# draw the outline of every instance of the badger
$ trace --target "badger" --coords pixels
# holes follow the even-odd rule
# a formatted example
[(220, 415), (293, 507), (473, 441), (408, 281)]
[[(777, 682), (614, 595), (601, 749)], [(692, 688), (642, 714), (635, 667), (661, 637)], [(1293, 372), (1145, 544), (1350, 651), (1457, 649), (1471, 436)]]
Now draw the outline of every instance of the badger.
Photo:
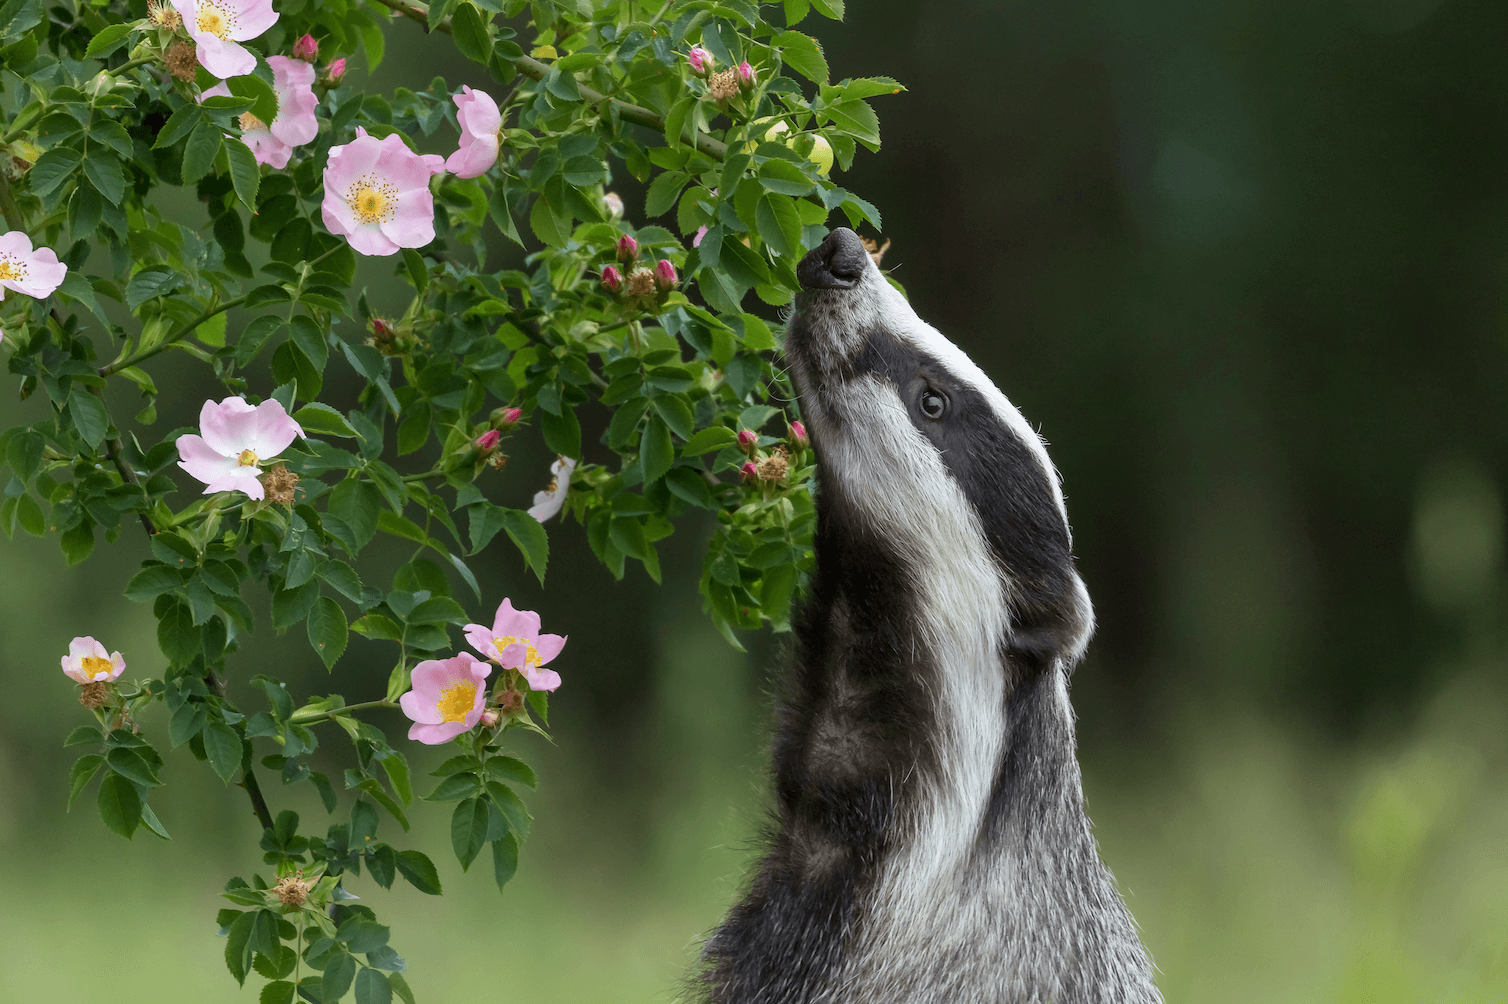
[(1040, 436), (968, 356), (918, 316), (878, 269), (853, 231), (839, 227), (799, 263), (801, 290), (787, 325), (785, 352), (818, 462), (816, 562), (807, 597), (794, 622), (793, 662), (777, 705), (773, 754), (774, 822), (768, 851), (753, 873), (745, 895), (704, 942), (695, 995), (714, 1004), (1139, 1004), (1162, 1001), (1134, 923), (1098, 851), (1085, 814), (1067, 681), (1094, 629), (1090, 599), (1074, 565), (1063, 493)]

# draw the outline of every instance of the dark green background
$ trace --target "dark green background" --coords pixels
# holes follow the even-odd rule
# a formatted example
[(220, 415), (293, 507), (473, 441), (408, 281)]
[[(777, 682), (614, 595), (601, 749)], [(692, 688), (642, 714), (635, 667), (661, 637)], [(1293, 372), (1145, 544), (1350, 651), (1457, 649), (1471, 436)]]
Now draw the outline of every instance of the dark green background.
[[(1078, 558), (1101, 625), (1073, 687), (1087, 795), (1103, 850), (1143, 928), (1169, 1002), (1496, 1001), (1508, 997), (1508, 885), (1501, 481), (1508, 454), (1508, 301), (1508, 6), (1434, 0), (851, 3), (845, 25), (809, 18), (837, 77), (890, 74), (910, 91), (875, 101), (886, 145), (838, 179), (883, 210), (890, 266), (920, 312), (968, 351), (1044, 434), (1064, 477)], [(446, 809), (420, 810), (413, 844), (436, 852), (447, 897), (359, 889), (393, 928), (421, 1001), (666, 1001), (696, 942), (733, 898), (762, 823), (766, 681), (781, 663), (779, 640), (749, 636), (750, 656), (731, 652), (697, 610), (698, 528), (689, 524), (666, 552), (667, 586), (656, 590), (637, 570), (613, 583), (572, 524), (552, 524), (548, 592), (500, 545), (487, 560), (486, 597), (540, 608), (547, 629), (570, 635), (552, 715), (557, 745), (518, 741), (544, 778), (520, 875), (506, 895), (446, 860)], [(184, 754), (170, 757), (159, 814), (177, 840), (124, 842), (104, 831), (86, 801), (64, 816), (65, 730), (84, 719), (56, 665), (73, 634), (92, 634), (125, 653), (134, 676), (160, 669), (149, 616), (118, 597), (145, 544), (129, 526), (120, 543), (70, 571), (51, 540), (0, 544), (0, 970), (0, 1000), (252, 1001), (220, 969), (212, 921), (220, 882), (259, 863), (246, 802)], [(357, 638), (329, 681), (301, 636), (268, 633), (240, 660), (239, 675), (286, 670), (302, 692), (378, 697), (389, 655)], [(465, 81), (446, 42), (399, 22), (373, 87)], [(524, 430), (508, 470), (481, 483), (498, 502), (521, 506), (545, 482), (548, 457)], [(363, 265), (375, 302), (399, 313), (389, 261)], [(198, 391), (163, 406), (159, 431), (194, 420)], [(157, 370), (159, 385), (189, 388), (200, 370), (173, 359)], [(0, 399), (0, 425), (35, 420), (41, 403)], [(304, 792), (270, 791), (272, 801), (325, 825)], [(631, 219), (643, 224), (641, 188), (622, 181)], [(134, 411), (130, 388), (113, 391), (116, 413)]]

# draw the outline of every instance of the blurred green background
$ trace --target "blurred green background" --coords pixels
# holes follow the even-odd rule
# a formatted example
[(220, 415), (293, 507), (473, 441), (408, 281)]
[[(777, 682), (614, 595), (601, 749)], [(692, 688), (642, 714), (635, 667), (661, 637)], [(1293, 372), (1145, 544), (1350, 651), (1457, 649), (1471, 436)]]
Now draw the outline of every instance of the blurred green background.
[[(1498, 1002), (1508, 999), (1508, 736), (1501, 483), (1508, 470), (1508, 6), (1460, 0), (1024, 0), (1009, 3), (849, 1), (847, 24), (810, 19), (837, 77), (891, 74), (911, 89), (877, 101), (886, 145), (839, 180), (883, 209), (895, 272), (920, 312), (967, 349), (1044, 433), (1064, 476), (1079, 559), (1101, 626), (1073, 687), (1089, 812), (1173, 1002)], [(780, 639), (750, 636), (748, 656), (728, 649), (697, 609), (698, 528), (674, 539), (660, 590), (635, 571), (616, 584), (592, 558), (577, 524), (552, 524), (548, 593), (500, 546), (488, 553), (484, 592), (542, 610), (547, 629), (571, 635), (551, 716), (557, 744), (517, 741), (543, 778), (519, 876), (500, 897), (485, 870), (463, 876), (447, 851), (448, 811), (421, 808), (410, 845), (433, 851), (448, 893), (442, 900), (356, 883), (393, 930), (420, 1001), (670, 1001), (702, 934), (735, 897), (763, 820), (768, 678), (782, 665)], [(65, 815), (66, 729), (86, 719), (56, 666), (72, 635), (92, 634), (125, 653), (134, 676), (160, 670), (150, 618), (118, 595), (146, 546), (129, 525), (118, 544), (67, 570), (52, 539), (0, 544), (0, 1001), (251, 1001), (225, 974), (212, 930), (220, 884), (260, 864), (247, 802), (182, 752), (170, 756), (157, 812), (177, 839), (122, 841), (102, 828), (87, 797)], [(329, 681), (301, 636), (265, 635), (238, 660), (240, 681), (272, 666), (304, 693), (381, 694), (388, 653), (356, 638)], [(437, 71), (462, 84), (447, 44), (399, 22), (373, 87), (421, 86)], [(544, 483), (547, 457), (525, 432), (509, 469), (483, 485), (500, 503), (521, 505)], [(376, 305), (396, 312), (389, 261), (363, 265)], [(35, 419), (42, 402), (4, 395), (0, 427)], [(325, 825), (306, 791), (272, 788), (268, 798)], [(162, 410), (156, 433), (194, 420), (198, 392)], [(198, 369), (168, 359), (158, 383), (186, 387)], [(619, 184), (640, 224), (643, 190)]]

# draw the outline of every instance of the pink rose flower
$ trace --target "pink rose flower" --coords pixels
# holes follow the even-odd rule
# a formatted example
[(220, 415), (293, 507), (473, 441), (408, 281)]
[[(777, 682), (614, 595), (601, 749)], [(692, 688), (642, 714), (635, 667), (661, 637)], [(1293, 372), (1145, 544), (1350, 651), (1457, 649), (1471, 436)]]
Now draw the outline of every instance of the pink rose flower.
[(692, 244), (692, 248), (698, 248), (708, 231), (708, 226), (700, 226), (693, 237)]
[(395, 254), (402, 248), (421, 248), (434, 240), (434, 207), (428, 179), (443, 170), (444, 160), (437, 155), (419, 155), (412, 152), (397, 133), (378, 140), (358, 126), (356, 138), (348, 144), (331, 147), (324, 175), (323, 219), (329, 231), (345, 237), (356, 252), (366, 255), (383, 256)]
[(309, 63), (317, 62), (318, 56), (318, 44), (311, 34), (306, 34), (296, 41), (291, 52), (292, 58)]
[(195, 43), (198, 62), (219, 79), (252, 74), (256, 65), (256, 55), (237, 43), (256, 38), (272, 27), (278, 19), (270, 0), (172, 0), (173, 6), (182, 17), (184, 26)]
[(541, 523), (557, 515), (563, 507), (576, 460), (559, 456), (551, 466), (551, 479), (545, 490), (535, 494), (532, 504), (527, 513)]
[(10, 231), (0, 236), (0, 300), (4, 300), (4, 290), (9, 289), (41, 300), (52, 294), (63, 281), (68, 267), (59, 261), (54, 251), (46, 247), (34, 248), (27, 234), (22, 231)]
[(461, 653), (449, 659), (423, 661), (415, 666), (411, 675), (412, 689), (400, 696), (399, 703), (402, 710), (413, 722), (407, 738), (431, 745), (444, 743), (475, 727), (482, 717), (486, 696), (484, 682), (491, 672), (491, 667), (468, 653)]
[[(317, 136), (318, 124), (315, 114), (319, 100), (312, 90), (316, 72), (309, 63), (282, 56), (272, 56), (266, 59), (274, 74), (274, 88), (278, 104), (276, 117), (267, 125), (249, 112), (241, 115), (242, 140), (250, 147), (257, 162), (281, 170), (287, 166), (293, 148), (310, 142)], [(224, 81), (202, 93), (201, 99), (217, 93), (230, 93)]]
[(460, 178), (474, 178), (486, 172), (497, 160), (500, 149), (499, 133), (502, 122), (499, 109), (494, 99), (484, 92), (463, 85), (461, 94), (454, 95), (461, 135), (459, 149), (446, 160), (446, 169)]
[(219, 403), (207, 400), (202, 407), (200, 419), (202, 436), (187, 434), (179, 437), (176, 444), (181, 458), (179, 466), (197, 479), (206, 483), (204, 494), (226, 491), (242, 491), (255, 500), (263, 500), (265, 492), (259, 478), (263, 471), (260, 465), (268, 462), (289, 446), (295, 437), (305, 437), (302, 428), (288, 414), (280, 402), (271, 398), (254, 407), (238, 396), (227, 398)]
[(517, 669), (524, 675), (533, 690), (554, 691), (562, 681), (556, 671), (540, 668), (559, 654), (568, 639), (562, 636), (539, 633), (540, 619), (536, 612), (515, 610), (509, 599), (505, 599), (497, 610), (492, 628), (477, 624), (467, 624), (464, 630), (467, 640), (475, 649), (505, 668)]
[(81, 684), (96, 682), (108, 682), (116, 680), (125, 670), (126, 664), (120, 652), (107, 652), (103, 645), (90, 636), (74, 637), (70, 645), (69, 655), (61, 659), (62, 669), (68, 677)]

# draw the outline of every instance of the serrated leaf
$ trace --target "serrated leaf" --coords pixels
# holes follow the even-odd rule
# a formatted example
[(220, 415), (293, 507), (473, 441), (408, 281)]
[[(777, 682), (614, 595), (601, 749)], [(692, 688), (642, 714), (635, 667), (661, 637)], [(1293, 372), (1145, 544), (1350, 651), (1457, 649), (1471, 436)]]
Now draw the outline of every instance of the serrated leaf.
[(824, 84), (828, 81), (829, 71), (828, 64), (819, 43), (813, 38), (797, 31), (786, 31), (777, 36), (774, 41), (780, 49), (781, 61), (808, 79), (819, 84)]
[(651, 417), (646, 425), (640, 441), (640, 458), (644, 480), (648, 484), (661, 478), (670, 468), (674, 461), (674, 448), (669, 427), (662, 418), (657, 415)]
[(67, 804), (69, 810), (77, 797), (98, 772), (105, 762), (105, 758), (98, 754), (89, 754), (76, 761), (71, 770), (70, 779), (70, 791)]
[(308, 617), (307, 628), (310, 642), (328, 669), (332, 668), (346, 648), (348, 640), (348, 627), (345, 613), (338, 603), (329, 597), (321, 596), (316, 602)]
[(479, 798), (466, 798), (456, 804), (451, 823), (451, 836), (453, 849), (464, 871), (469, 870), (470, 865), (485, 844), (488, 822), (487, 804)]
[(518, 547), (526, 562), (542, 584), (545, 576), (549, 550), (548, 537), (542, 525), (525, 511), (509, 509), (504, 511), (504, 525), (510, 539)]
[(432, 895), (442, 895), (442, 890), (436, 869), (428, 857), (419, 851), (410, 850), (397, 853), (397, 868), (407, 881), (421, 892)]
[(223, 782), (229, 782), (242, 762), (242, 740), (231, 727), (221, 722), (212, 722), (205, 727), (202, 733), (205, 752), (213, 769)]
[(358, 434), (343, 415), (336, 409), (320, 402), (311, 402), (298, 409), (292, 417), (307, 433), (334, 435), (350, 438), (357, 438)]
[(125, 42), (133, 29), (132, 25), (128, 23), (106, 25), (91, 40), (85, 52), (85, 58), (99, 58), (109, 54)]
[(260, 168), (252, 151), (243, 141), (231, 141), (226, 143), (226, 148), (234, 190), (242, 203), (255, 212), (260, 181)]
[(220, 128), (208, 120), (202, 120), (194, 128), (187, 141), (181, 171), (183, 184), (187, 186), (195, 184), (209, 172), (222, 144), (223, 134)]
[(141, 819), (142, 803), (136, 787), (123, 776), (111, 772), (102, 780), (97, 797), (97, 806), (102, 820), (110, 830), (129, 839), (133, 834)]

